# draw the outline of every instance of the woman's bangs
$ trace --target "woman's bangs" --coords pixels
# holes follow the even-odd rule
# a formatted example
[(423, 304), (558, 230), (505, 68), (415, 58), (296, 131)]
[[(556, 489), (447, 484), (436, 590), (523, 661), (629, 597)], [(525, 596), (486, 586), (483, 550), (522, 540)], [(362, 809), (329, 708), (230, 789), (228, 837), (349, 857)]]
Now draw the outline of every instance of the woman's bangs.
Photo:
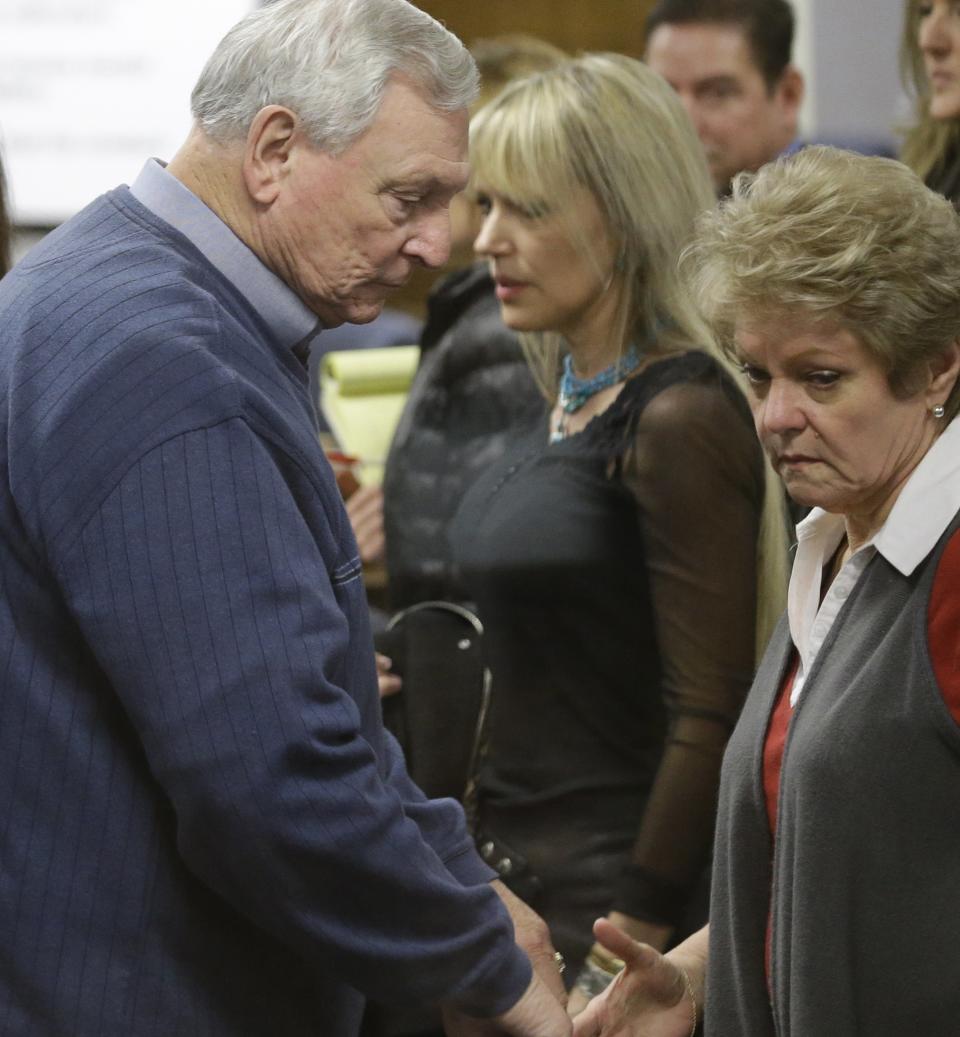
[(471, 184), (474, 189), (495, 191), (519, 206), (532, 212), (548, 211), (571, 189), (563, 175), (569, 164), (558, 145), (557, 135), (550, 132), (551, 120), (526, 96), (510, 98), (517, 103), (484, 113), (475, 132), (471, 131)]

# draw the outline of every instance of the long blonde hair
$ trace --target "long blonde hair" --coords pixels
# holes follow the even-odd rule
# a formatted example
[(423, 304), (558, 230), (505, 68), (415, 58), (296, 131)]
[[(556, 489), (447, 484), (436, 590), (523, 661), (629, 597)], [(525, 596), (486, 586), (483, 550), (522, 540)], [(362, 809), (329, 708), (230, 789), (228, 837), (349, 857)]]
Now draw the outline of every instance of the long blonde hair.
[[(472, 182), (504, 194), (517, 204), (533, 211), (546, 204), (562, 216), (571, 239), (603, 270), (595, 248), (578, 221), (574, 197), (584, 186), (593, 194), (603, 214), (616, 251), (615, 274), (621, 287), (613, 335), (621, 350), (636, 342), (648, 353), (666, 354), (696, 344), (733, 371), (680, 279), (678, 258), (692, 236), (697, 215), (716, 204), (703, 150), (681, 102), (664, 80), (642, 63), (619, 54), (587, 54), (512, 85), (476, 115), (471, 124)], [(758, 551), (757, 645), (762, 649), (784, 605), (787, 561), (784, 497), (779, 481), (767, 464), (767, 486)], [(555, 399), (563, 337), (549, 330), (521, 336), (534, 373), (548, 399)]]
[(935, 119), (930, 114), (930, 87), (918, 41), (920, 13), (915, 0), (906, 0), (900, 50), (901, 77), (908, 92), (913, 96), (915, 107), (915, 123), (905, 131), (900, 159), (925, 180), (942, 167), (945, 162), (960, 149), (960, 119)]

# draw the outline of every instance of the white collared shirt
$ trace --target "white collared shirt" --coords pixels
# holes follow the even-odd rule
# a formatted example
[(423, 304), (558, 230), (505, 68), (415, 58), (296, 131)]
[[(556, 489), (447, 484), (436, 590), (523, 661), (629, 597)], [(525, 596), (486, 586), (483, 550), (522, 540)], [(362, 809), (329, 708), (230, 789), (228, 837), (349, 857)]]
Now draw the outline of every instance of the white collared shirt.
[(952, 421), (927, 452), (908, 479), (882, 527), (846, 561), (821, 602), (820, 596), (823, 568), (836, 551), (845, 533), (844, 517), (815, 508), (797, 527), (798, 545), (788, 591), (788, 619), (792, 639), (801, 659), (791, 693), (791, 707), (795, 706), (802, 692), (806, 677), (839, 611), (869, 562), (877, 552), (906, 577), (910, 575), (935, 545), (960, 508), (960, 422), (959, 418)]

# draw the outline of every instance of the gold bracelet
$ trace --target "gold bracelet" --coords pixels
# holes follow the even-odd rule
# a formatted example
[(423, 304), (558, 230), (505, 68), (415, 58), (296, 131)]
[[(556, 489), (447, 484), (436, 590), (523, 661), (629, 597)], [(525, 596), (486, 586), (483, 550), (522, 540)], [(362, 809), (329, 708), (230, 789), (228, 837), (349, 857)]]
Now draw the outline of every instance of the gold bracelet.
[(690, 1035), (690, 1037), (694, 1037), (696, 1033), (698, 1022), (698, 1007), (691, 980), (685, 968), (679, 965), (676, 965), (682, 976), (686, 994), (689, 996), (693, 1013), (693, 1020)]
[(589, 952), (586, 960), (597, 968), (613, 976), (619, 974), (625, 967), (625, 962), (621, 959), (598, 950), (594, 947)]

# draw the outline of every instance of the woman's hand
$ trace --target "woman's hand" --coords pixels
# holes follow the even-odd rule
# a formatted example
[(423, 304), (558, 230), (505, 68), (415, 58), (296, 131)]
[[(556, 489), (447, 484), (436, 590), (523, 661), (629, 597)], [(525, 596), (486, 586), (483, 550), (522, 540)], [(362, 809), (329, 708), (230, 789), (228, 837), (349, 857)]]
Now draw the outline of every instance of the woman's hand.
[[(673, 931), (672, 927), (648, 922), (620, 912), (612, 912), (607, 916), (609, 922), (638, 942), (643, 943), (658, 951), (663, 951), (668, 944)], [(571, 991), (568, 1003), (568, 1011), (571, 1016), (576, 1016), (586, 1007), (590, 999), (589, 995), (575, 985)], [(597, 958), (602, 961), (611, 959), (611, 954), (602, 944), (594, 943), (591, 953), (595, 953)], [(616, 973), (611, 972), (611, 982)]]
[(397, 693), (401, 690), (402, 680), (398, 675), (391, 672), (392, 660), (388, 657), (380, 653), (375, 653), (377, 671), (379, 694), (381, 699)]
[(604, 918), (595, 924), (594, 933), (598, 942), (608, 953), (625, 961), (625, 968), (605, 991), (593, 1000), (574, 1020), (574, 1037), (690, 1037), (695, 1027), (696, 1007), (693, 999), (702, 987), (705, 961), (706, 929), (696, 934), (666, 957), (649, 946), (636, 942)]
[(646, 944), (661, 952), (668, 946), (674, 927), (650, 922), (619, 912), (613, 911), (608, 916), (608, 920), (619, 929), (638, 942)]

